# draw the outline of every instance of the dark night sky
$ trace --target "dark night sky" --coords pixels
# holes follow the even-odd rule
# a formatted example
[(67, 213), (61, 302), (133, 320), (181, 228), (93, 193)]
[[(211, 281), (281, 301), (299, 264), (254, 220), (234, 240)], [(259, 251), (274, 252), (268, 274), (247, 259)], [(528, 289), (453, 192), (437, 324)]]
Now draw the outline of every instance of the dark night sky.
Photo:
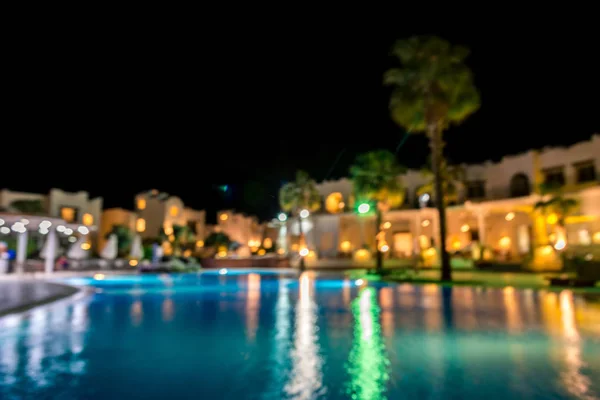
[[(437, 34), (472, 49), (469, 61), (482, 96), (482, 108), (464, 124), (447, 132), (447, 156), (454, 162), (479, 162), (536, 147), (575, 143), (600, 131), (600, 84), (599, 35), (596, 25), (575, 19), (576, 29), (531, 19), (491, 21), (469, 22), (427, 26), (421, 21), (407, 21), (392, 12), (363, 20), (352, 18), (279, 23), (255, 22), (212, 30), (160, 26), (150, 30), (107, 27), (92, 32), (66, 32), (35, 37), (20, 57), (13, 58), (3, 140), (3, 165), (25, 165), (28, 172), (5, 168), (1, 186), (9, 189), (45, 192), (52, 186), (70, 190), (89, 190), (93, 196), (104, 196), (105, 207), (133, 207), (133, 194), (153, 187), (181, 197), (186, 205), (208, 209), (210, 218), (218, 208), (232, 207), (268, 218), (277, 213), (277, 188), (299, 168), (307, 170), (317, 181), (344, 176), (357, 153), (378, 148), (394, 150), (405, 133), (388, 118), (387, 105), (389, 90), (381, 85), (383, 71), (396, 64), (387, 54), (395, 39), (417, 34)], [(426, 139), (411, 135), (398, 152), (399, 162), (413, 168), (423, 165), (427, 155)], [(231, 188), (226, 198), (214, 188), (225, 183)]]

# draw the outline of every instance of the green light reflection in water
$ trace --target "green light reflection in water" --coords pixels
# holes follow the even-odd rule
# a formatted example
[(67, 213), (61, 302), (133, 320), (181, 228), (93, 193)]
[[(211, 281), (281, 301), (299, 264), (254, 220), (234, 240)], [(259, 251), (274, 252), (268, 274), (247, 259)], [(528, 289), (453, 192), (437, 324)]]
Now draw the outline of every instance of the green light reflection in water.
[(351, 306), (355, 321), (354, 332), (354, 341), (346, 368), (350, 378), (346, 392), (354, 400), (379, 400), (386, 399), (386, 385), (389, 378), (389, 367), (390, 363), (386, 353), (385, 345), (383, 341), (380, 322), (380, 308), (377, 303), (377, 291), (373, 288), (367, 287), (362, 290), (357, 298), (353, 301)]

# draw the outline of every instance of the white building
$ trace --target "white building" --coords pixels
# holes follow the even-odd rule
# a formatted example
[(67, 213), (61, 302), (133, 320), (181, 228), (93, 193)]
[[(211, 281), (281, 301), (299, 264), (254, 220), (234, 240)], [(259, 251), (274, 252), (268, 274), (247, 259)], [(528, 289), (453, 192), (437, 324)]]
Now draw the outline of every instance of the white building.
[[(513, 259), (523, 258), (531, 249), (533, 225), (531, 214), (534, 204), (541, 199), (538, 189), (542, 183), (553, 183), (561, 187), (564, 194), (579, 200), (579, 211), (568, 220), (567, 233), (570, 243), (577, 245), (600, 244), (600, 135), (596, 134), (589, 140), (566, 147), (546, 148), (504, 157), (498, 162), (489, 161), (478, 165), (462, 165), (466, 179), (456, 202), (448, 208), (448, 237), (447, 248), (456, 250), (465, 247), (475, 240)], [(306, 235), (309, 246), (315, 249), (320, 256), (336, 256), (343, 252), (351, 251), (363, 246), (374, 247), (375, 225), (374, 217), (360, 217), (353, 211), (352, 182), (346, 178), (335, 181), (325, 181), (317, 186), (324, 199), (325, 211), (313, 217), (313, 232)], [(429, 181), (420, 171), (410, 170), (401, 177), (406, 190), (406, 198), (402, 208), (385, 213), (386, 240), (390, 245), (390, 255), (399, 257), (411, 254), (418, 242), (424, 244), (439, 240), (436, 232), (439, 227), (437, 212), (430, 204), (424, 208), (420, 208), (416, 192)]]

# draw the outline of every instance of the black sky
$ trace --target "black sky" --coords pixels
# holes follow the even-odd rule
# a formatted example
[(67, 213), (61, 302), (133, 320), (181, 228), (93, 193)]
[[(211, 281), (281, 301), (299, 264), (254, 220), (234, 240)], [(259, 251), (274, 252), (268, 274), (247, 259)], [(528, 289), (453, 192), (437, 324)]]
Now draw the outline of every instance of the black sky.
[[(358, 10), (352, 17), (288, 22), (251, 21), (243, 25), (223, 25), (211, 29), (179, 24), (118, 27), (111, 26), (81, 31), (66, 30), (30, 37), (18, 56), (10, 58), (11, 74), (6, 76), (7, 90), (2, 158), (5, 166), (1, 186), (15, 190), (46, 192), (51, 186), (71, 190), (88, 190), (93, 196), (103, 196), (105, 207), (133, 207), (133, 194), (153, 187), (179, 196), (191, 207), (208, 209), (211, 220), (217, 208), (231, 207), (267, 218), (277, 213), (277, 188), (299, 169), (305, 169), (318, 181), (344, 176), (357, 153), (380, 147), (394, 151), (405, 133), (390, 121), (387, 109), (389, 90), (382, 86), (382, 73), (396, 62), (387, 54), (395, 39), (417, 34), (435, 34), (471, 48), (470, 64), (482, 97), (482, 108), (464, 124), (447, 132), (447, 156), (454, 162), (474, 163), (549, 145), (568, 145), (600, 132), (600, 85), (599, 34), (596, 26), (577, 19), (556, 23), (539, 19), (508, 20), (504, 17), (460, 21), (452, 20), (445, 24), (426, 24), (390, 13), (361, 19)], [(428, 154), (425, 138), (411, 135), (397, 153), (401, 163), (413, 168), (423, 165)], [(217, 185), (230, 185), (226, 196), (216, 189)], [(566, 28), (567, 21), (577, 26)]]

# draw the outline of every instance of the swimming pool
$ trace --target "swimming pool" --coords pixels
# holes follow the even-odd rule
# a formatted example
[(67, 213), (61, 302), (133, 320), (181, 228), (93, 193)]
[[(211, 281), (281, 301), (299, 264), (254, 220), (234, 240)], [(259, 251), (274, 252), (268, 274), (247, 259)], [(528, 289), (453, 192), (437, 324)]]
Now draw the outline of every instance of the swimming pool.
[(214, 271), (196, 275), (125, 276), (72, 279), (68, 283), (93, 287), (96, 292), (32, 310), (25, 316), (10, 316), (0, 319), (0, 399), (46, 398), (59, 399), (180, 399), (402, 399), (431, 398), (460, 399), (555, 398), (592, 399), (600, 397), (600, 300), (565, 292), (537, 292), (528, 290), (399, 285), (387, 285), (305, 273), (300, 276), (290, 273)]

